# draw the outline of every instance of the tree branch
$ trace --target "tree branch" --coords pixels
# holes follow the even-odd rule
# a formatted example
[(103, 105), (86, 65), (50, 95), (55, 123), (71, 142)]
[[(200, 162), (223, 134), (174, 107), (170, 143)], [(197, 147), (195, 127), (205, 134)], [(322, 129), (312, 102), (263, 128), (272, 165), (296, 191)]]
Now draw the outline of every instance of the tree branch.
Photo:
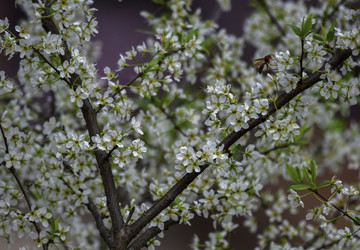
[[(32, 47), (37, 54), (57, 73), (60, 77), (60, 73), (58, 69), (43, 55), (37, 48), (33, 47)], [(72, 84), (68, 79), (64, 77), (65, 78), (60, 78), (65, 81), (71, 88)]]
[[(116, 96), (121, 93), (121, 91), (125, 89), (125, 88), (133, 84), (136, 80), (142, 76), (142, 73), (138, 73), (132, 80), (125, 85), (126, 87), (123, 87), (118, 89), (114, 92), (111, 95), (110, 93), (110, 97), (114, 98), (114, 100)], [(95, 109), (96, 114), (97, 112), (98, 114), (105, 105), (104, 104), (100, 104), (96, 110)]]
[(263, 8), (269, 17), (272, 23), (277, 27), (279, 31), (282, 36), (285, 36), (285, 31), (279, 23), (278, 21), (270, 11), (269, 7), (266, 2), (265, 0), (257, 0), (257, 1)]
[(300, 59), (300, 83), (302, 83), (303, 75), (303, 63), (304, 51), (304, 47), (305, 39), (301, 39), (301, 55), (299, 61)]
[[(28, 192), (23, 184), (20, 179), (15, 168), (12, 165), (9, 169), (11, 173), (15, 179), (21, 191), (24, 196), (26, 202), (30, 212), (31, 210), (32, 212), (32, 205), (29, 193)], [(3, 139), (5, 146), (5, 153), (8, 154), (9, 154), (9, 149), (6, 136), (2, 126), (0, 122), (0, 129)], [(38, 223), (34, 221), (32, 222), (31, 223), (35, 226), (36, 232), (37, 230), (38, 235), (40, 235), (41, 229)], [(46, 250), (48, 249), (48, 245), (46, 244), (42, 244), (43, 249)], [(4, 160), (3, 162), (5, 164), (6, 164)]]
[(88, 198), (88, 202), (86, 205), (89, 210), (93, 216), (93, 217), (95, 220), (97, 228), (100, 233), (101, 236), (106, 243), (109, 248), (111, 248), (113, 243), (114, 242), (112, 237), (103, 223), (103, 222), (102, 218), (98, 211), (96, 206), (93, 202), (91, 198)]
[(165, 195), (155, 202), (155, 204), (150, 208), (137, 220), (132, 224), (130, 226), (128, 230), (128, 235), (129, 239), (133, 239), (145, 226), (163, 210), (171, 204), (180, 193), (187, 188), (188, 185), (199, 175), (210, 165), (204, 165), (199, 168), (201, 168), (201, 172), (194, 172), (185, 174)]
[[(159, 227), (150, 227), (138, 237), (134, 239), (127, 249), (132, 250), (138, 250), (146, 246), (148, 241), (157, 235), (162, 231)], [(171, 226), (179, 223), (179, 221), (177, 220), (169, 220), (164, 223), (164, 229), (166, 230)]]
[[(276, 101), (276, 105), (271, 103), (267, 114), (263, 115), (256, 119), (253, 119), (248, 122), (249, 128), (247, 129), (242, 129), (237, 132), (233, 132), (223, 139), (220, 145), (224, 145), (224, 148), (227, 149), (241, 137), (251, 130), (255, 127), (267, 120), (267, 118), (273, 114), (280, 109), (289, 102), (295, 97), (318, 82), (322, 73), (319, 73), (325, 69), (325, 63), (319, 71), (311, 74), (308, 78), (304, 79), (302, 84), (297, 83), (297, 87), (288, 93), (284, 93), (278, 97)], [(342, 62), (351, 56), (351, 50), (347, 49), (349, 50), (344, 50), (333, 56), (327, 63), (331, 65), (331, 69), (333, 69), (340, 65)]]
[[(248, 132), (267, 120), (274, 113), (288, 103), (295, 97), (318, 82), (322, 73), (318, 72), (314, 72), (307, 78), (303, 80), (301, 85), (298, 81), (297, 87), (288, 93), (284, 93), (277, 99), (276, 104), (277, 105), (271, 104), (266, 115), (263, 115), (256, 119), (253, 119), (248, 122), (249, 127), (246, 129), (241, 129), (240, 131), (231, 133), (218, 144), (218, 147), (224, 145), (224, 151), (228, 150), (229, 147)], [(128, 232), (129, 239), (132, 239), (154, 218), (164, 209), (169, 206), (182, 191), (186, 189), (189, 184), (210, 165), (204, 165), (200, 166), (201, 170), (200, 172), (194, 172), (185, 174), (165, 195), (155, 202), (155, 204), (150, 208), (137, 220), (129, 227)], [(328, 63), (331, 65), (331, 69), (336, 68), (345, 60), (351, 56), (351, 49), (341, 51), (330, 59)], [(325, 69), (325, 65), (324, 64), (320, 70), (321, 71)]]
[(173, 115), (168, 114), (166, 110), (160, 105), (158, 107), (162, 112), (170, 121), (173, 125), (175, 129), (179, 131), (184, 137), (188, 137), (187, 136), (185, 133), (179, 126), (175, 121), (173, 117)]
[(316, 189), (308, 189), (325, 202), (329, 202), (330, 205), (332, 206), (340, 213), (344, 216), (345, 216), (354, 222), (355, 225), (359, 224), (358, 223), (358, 221), (348, 214), (347, 211), (344, 211), (337, 206), (331, 203), (330, 203), (328, 199), (327, 199), (319, 193), (318, 192)]
[[(108, 230), (105, 226), (102, 220), (102, 217), (98, 211), (98, 210), (92, 199), (88, 196), (88, 203), (82, 203), (88, 208), (92, 215), (96, 223), (97, 228), (101, 236), (109, 248), (111, 248), (114, 242), (113, 239)], [(76, 193), (75, 191), (67, 181), (62, 177), (60, 177), (61, 180), (64, 184), (66, 186), (75, 194)], [(69, 165), (70, 171), (73, 174), (75, 174), (72, 169)], [(81, 193), (84, 190), (80, 189)]]
[[(96, 150), (94, 154), (96, 158), (102, 179), (106, 197), (107, 197), (107, 205), (110, 215), (112, 223), (112, 228), (114, 237), (121, 232), (120, 231), (124, 226), (124, 221), (121, 213), (119, 204), (116, 197), (116, 188), (109, 160), (105, 158), (107, 156), (106, 152), (101, 150)], [(100, 130), (98, 124), (97, 125), (96, 113), (91, 104), (89, 99), (85, 99), (81, 108), (82, 114), (83, 114), (90, 137), (100, 134)], [(43, 18), (41, 18), (43, 28), (46, 32), (50, 32), (53, 34), (60, 34), (54, 22), (50, 13), (49, 9), (45, 9), (43, 13)], [(76, 73), (72, 73), (70, 79), (70, 81), (73, 88), (82, 84), (80, 77)], [(63, 44), (65, 51), (64, 55), (59, 55), (62, 62), (66, 60), (70, 61), (71, 55), (65, 40), (64, 39)], [(37, 2), (37, 0), (33, 0), (33, 2)], [(79, 83), (75, 84), (76, 80)], [(104, 239), (105, 241), (108, 239)]]
[[(94, 153), (99, 167), (100, 173), (104, 187), (106, 198), (107, 196), (107, 204), (111, 219), (114, 236), (122, 229), (124, 225), (124, 221), (121, 213), (119, 203), (117, 202), (116, 189), (111, 167), (110, 162), (105, 151), (101, 150), (94, 151)], [(81, 109), (89, 132), (90, 137), (101, 133), (97, 123), (95, 110), (92, 107), (89, 100), (87, 99), (83, 101), (83, 105)]]

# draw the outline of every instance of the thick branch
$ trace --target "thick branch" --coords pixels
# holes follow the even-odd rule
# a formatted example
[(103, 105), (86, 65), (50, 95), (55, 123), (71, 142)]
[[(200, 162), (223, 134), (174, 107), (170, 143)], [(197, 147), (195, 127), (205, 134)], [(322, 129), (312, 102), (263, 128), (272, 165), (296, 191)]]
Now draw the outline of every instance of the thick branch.
[[(103, 183), (106, 197), (107, 197), (107, 205), (110, 215), (112, 223), (112, 227), (114, 236), (118, 234), (123, 227), (124, 223), (119, 204), (116, 197), (116, 188), (112, 172), (110, 163), (108, 159), (106, 159), (106, 151), (99, 150), (94, 152), (99, 168)], [(90, 101), (87, 99), (83, 101), (83, 107), (81, 108), (86, 124), (90, 137), (100, 134), (100, 130), (98, 124), (97, 125), (96, 112), (92, 107)], [(59, 31), (56, 26), (54, 22), (50, 13), (49, 9), (45, 9), (43, 15), (42, 21), (42, 25), (46, 32), (50, 32), (53, 34), (59, 34)], [(81, 86), (81, 81), (80, 76), (75, 73), (71, 75), (70, 80), (72, 87)], [(65, 49), (65, 54), (60, 56), (62, 62), (71, 59), (71, 54), (65, 41), (64, 40), (63, 45)], [(37, 0), (32, 0), (35, 2)], [(103, 239), (106, 241), (108, 239)]]
[[(271, 104), (266, 115), (261, 116), (257, 119), (253, 119), (248, 122), (249, 128), (247, 129), (241, 129), (240, 131), (231, 133), (219, 143), (218, 147), (224, 145), (224, 152), (234, 143), (248, 132), (267, 120), (270, 116), (280, 109), (298, 95), (315, 84), (320, 80), (321, 72), (315, 72), (308, 77), (309, 78), (303, 80), (301, 85), (299, 81), (297, 87), (288, 93), (283, 93), (277, 100), (276, 105)], [(210, 165), (203, 165), (200, 172), (194, 172), (185, 174), (165, 195), (155, 202), (155, 204), (150, 208), (136, 221), (129, 227), (128, 234), (129, 238), (132, 239), (154, 218), (164, 209), (169, 206), (182, 191), (186, 189), (189, 184)], [(344, 50), (332, 57), (328, 63), (331, 65), (332, 70), (341, 64), (345, 60), (351, 56), (351, 50)], [(321, 71), (325, 69), (325, 65), (319, 70)]]
[[(255, 127), (267, 120), (268, 117), (275, 113), (277, 109), (280, 109), (298, 95), (315, 84), (320, 80), (321, 72), (325, 69), (325, 65), (317, 72), (312, 73), (308, 78), (304, 79), (302, 84), (298, 84), (301, 82), (298, 82), (297, 87), (288, 93), (284, 93), (278, 98), (276, 102), (276, 106), (272, 103), (269, 108), (267, 114), (259, 117), (260, 118), (250, 120), (248, 124), (250, 128), (246, 129), (242, 129), (237, 132), (233, 132), (223, 139), (220, 145), (224, 145), (224, 149), (227, 149), (241, 137), (251, 130)], [(351, 56), (351, 50), (345, 50), (341, 51), (330, 59), (328, 63), (331, 65), (331, 69), (333, 69), (340, 65), (342, 62)]]
[[(124, 223), (119, 204), (117, 201), (116, 193), (116, 189), (110, 163), (106, 152), (102, 150), (98, 150), (94, 152), (97, 162), (99, 166), (100, 173), (104, 187), (106, 198), (107, 196), (107, 204), (110, 215), (112, 222), (112, 227), (115, 235), (120, 232), (121, 228), (123, 228)], [(94, 136), (101, 133), (97, 123), (95, 110), (92, 107), (89, 100), (87, 99), (83, 101), (83, 105), (81, 109), (87, 126), (88, 131), (90, 136)]]
[(182, 177), (180, 181), (178, 182), (162, 197), (150, 208), (136, 221), (129, 227), (128, 232), (129, 239), (133, 239), (145, 226), (163, 210), (171, 204), (180, 193), (187, 188), (188, 185), (199, 175), (210, 165), (203, 165), (200, 172), (196, 172), (188, 173)]
[[(138, 250), (142, 248), (143, 247), (147, 246), (147, 242), (154, 237), (159, 234), (162, 230), (158, 227), (150, 227), (137, 238), (133, 240), (133, 242), (129, 245), (128, 249), (131, 250)], [(179, 221), (177, 220), (170, 220), (164, 223), (164, 229), (166, 230), (171, 226), (179, 223)]]

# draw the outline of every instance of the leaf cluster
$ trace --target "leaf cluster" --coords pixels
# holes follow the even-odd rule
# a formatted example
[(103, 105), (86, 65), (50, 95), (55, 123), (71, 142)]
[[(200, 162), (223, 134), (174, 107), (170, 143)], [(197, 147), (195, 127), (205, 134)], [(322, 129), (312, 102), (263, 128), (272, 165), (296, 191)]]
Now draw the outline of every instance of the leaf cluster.
[(305, 21), (305, 16), (303, 19), (301, 25), (301, 27), (296, 26), (291, 24), (288, 24), (288, 25), (299, 38), (303, 41), (312, 31), (312, 26), (313, 14), (310, 14)]
[(321, 30), (322, 34), (313, 34), (313, 38), (323, 43), (325, 44), (323, 45), (327, 45), (335, 39), (335, 29), (336, 19), (334, 20), (333, 21), (331, 26), (328, 31), (322, 24), (321, 26)]
[[(286, 164), (286, 171), (289, 176), (296, 183), (290, 185), (290, 188), (296, 190), (302, 190), (311, 189), (315, 190), (319, 187), (316, 185), (316, 182), (317, 168), (315, 163), (312, 159), (311, 161), (308, 168), (304, 166), (301, 170), (298, 166), (293, 166), (289, 164)], [(309, 183), (307, 184), (303, 183), (305, 179)], [(319, 186), (323, 185), (326, 183), (322, 183)]]

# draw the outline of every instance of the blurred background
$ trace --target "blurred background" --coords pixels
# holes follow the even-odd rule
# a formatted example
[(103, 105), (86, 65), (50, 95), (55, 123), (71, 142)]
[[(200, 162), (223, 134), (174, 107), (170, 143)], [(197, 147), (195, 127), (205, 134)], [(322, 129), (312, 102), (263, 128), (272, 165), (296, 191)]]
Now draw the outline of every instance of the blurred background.
[[(140, 15), (140, 10), (155, 11), (158, 7), (150, 0), (124, 0), (120, 2), (117, 0), (95, 0), (93, 6), (98, 10), (96, 14), (99, 33), (91, 40), (100, 42), (102, 44), (101, 55), (98, 61), (97, 68), (102, 74), (104, 66), (115, 67), (116, 63), (119, 58), (119, 54), (130, 50), (133, 45), (135, 47), (145, 41), (148, 36), (144, 31), (146, 31), (147, 25), (144, 19)], [(230, 33), (236, 35), (241, 35), (243, 22), (253, 9), (249, 4), (249, 0), (232, 1), (232, 10), (221, 14), (218, 19), (219, 27), (225, 28)], [(10, 29), (13, 30), (19, 19), (23, 18), (24, 14), (18, 6), (16, 6), (14, 0), (1, 0), (0, 7), (0, 18), (8, 17), (10, 24)], [(194, 0), (192, 11), (198, 8), (202, 8), (202, 17), (205, 19), (211, 18), (218, 9), (217, 3), (213, 0)], [(0, 70), (5, 70), (9, 76), (15, 76), (18, 66), (18, 59), (15, 55), (13, 59), (9, 60), (0, 54)], [(245, 55), (251, 55), (252, 49), (245, 51)]]

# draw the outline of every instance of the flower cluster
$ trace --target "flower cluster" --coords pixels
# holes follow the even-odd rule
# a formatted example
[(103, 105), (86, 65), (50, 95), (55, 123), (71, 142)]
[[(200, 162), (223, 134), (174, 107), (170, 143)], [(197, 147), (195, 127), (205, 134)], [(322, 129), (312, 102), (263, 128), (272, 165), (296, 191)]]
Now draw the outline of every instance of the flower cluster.
[(226, 160), (228, 159), (227, 155), (223, 153), (221, 148), (217, 148), (216, 143), (212, 141), (208, 141), (199, 151), (195, 152), (193, 148), (184, 146), (179, 149), (179, 153), (176, 156), (177, 162), (178, 164), (176, 168), (181, 171), (184, 170), (188, 173), (194, 172), (201, 172), (201, 165), (207, 164), (212, 165), (220, 166), (225, 163), (226, 165)]
[[(306, 220), (317, 220), (320, 224), (320, 228), (330, 236), (326, 241), (331, 242), (331, 239), (335, 240), (341, 248), (345, 245), (348, 247), (356, 245), (355, 240), (359, 232), (359, 228), (356, 222), (352, 229), (346, 227), (343, 229), (337, 229), (331, 222), (336, 220), (345, 215), (351, 218), (356, 218), (355, 213), (359, 209), (355, 207), (355, 211), (351, 209), (352, 207), (351, 203), (353, 202), (355, 197), (359, 196), (359, 190), (353, 186), (348, 187), (344, 187), (342, 181), (334, 178), (329, 182), (332, 194), (329, 199), (326, 200), (313, 189), (314, 194), (318, 196), (322, 202), (321, 206), (312, 208), (306, 216)], [(290, 189), (291, 194), (287, 197), (291, 202), (291, 206), (294, 208), (300, 206), (304, 207), (304, 202), (300, 199), (307, 194), (300, 196), (294, 190)], [(325, 244), (314, 237), (315, 242), (314, 245), (318, 245)], [(347, 205), (344, 209), (340, 206), (344, 201)], [(340, 212), (340, 216), (333, 215)]]

